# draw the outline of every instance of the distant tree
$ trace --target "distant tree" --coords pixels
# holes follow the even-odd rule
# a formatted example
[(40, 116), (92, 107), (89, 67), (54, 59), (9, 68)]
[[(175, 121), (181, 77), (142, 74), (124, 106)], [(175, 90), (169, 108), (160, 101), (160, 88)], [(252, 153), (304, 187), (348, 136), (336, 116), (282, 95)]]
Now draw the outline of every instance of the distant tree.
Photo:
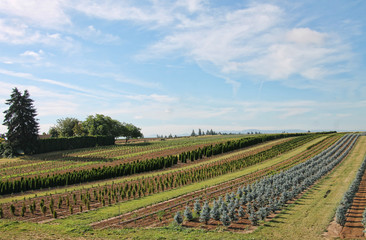
[(117, 137), (119, 136), (123, 136), (123, 132), (125, 128), (119, 121), (115, 120), (108, 116), (105, 116), (101, 114), (96, 114), (95, 116), (91, 115), (89, 115), (82, 125), (88, 135), (94, 136), (95, 135), (105, 135)]
[(59, 133), (56, 127), (52, 127), (48, 130), (50, 131), (48, 133), (52, 136), (50, 137), (55, 137), (55, 138), (59, 137)]
[(129, 139), (134, 138), (143, 138), (143, 135), (140, 128), (137, 127), (130, 123), (126, 124), (127, 123), (124, 123), (121, 128), (122, 130), (121, 136), (125, 137), (126, 139), (126, 143), (127, 143)]
[(86, 132), (83, 127), (82, 122), (78, 122), (80, 123), (74, 125), (73, 130), (72, 128), (74, 136), (81, 136), (86, 135)]
[(5, 115), (3, 125), (7, 126), (8, 130), (7, 135), (8, 143), (10, 147), (13, 151), (21, 152), (22, 151), (26, 154), (31, 154), (35, 152), (37, 145), (37, 141), (39, 129), (39, 125), (36, 118), (37, 115), (35, 107), (33, 105), (33, 101), (30, 97), (29, 93), (26, 89), (22, 95), (17, 88), (14, 88), (10, 99), (6, 100), (6, 104), (9, 105), (9, 109), (3, 112)]
[(210, 135), (210, 131), (208, 129), (206, 132), (206, 135)]
[(192, 130), (191, 136), (196, 136), (196, 134), (194, 130)]
[(199, 129), (198, 134), (200, 137), (202, 134), (202, 133), (201, 129)]
[(54, 137), (71, 137), (75, 135), (74, 130), (75, 126), (78, 126), (80, 122), (79, 121), (78, 119), (70, 117), (66, 117), (68, 118), (62, 118), (57, 120), (57, 124), (49, 129), (49, 134), (50, 134)]

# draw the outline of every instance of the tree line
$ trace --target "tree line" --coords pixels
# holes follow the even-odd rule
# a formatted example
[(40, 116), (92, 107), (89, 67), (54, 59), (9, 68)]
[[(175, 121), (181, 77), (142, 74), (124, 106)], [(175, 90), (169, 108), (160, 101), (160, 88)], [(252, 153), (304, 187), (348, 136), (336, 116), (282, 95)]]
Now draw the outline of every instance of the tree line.
[(108, 116), (101, 114), (96, 114), (95, 116), (91, 115), (88, 116), (85, 121), (81, 121), (76, 118), (70, 117), (59, 119), (57, 120), (57, 124), (49, 129), (49, 134), (53, 137), (63, 137), (86, 136), (112, 136), (116, 138), (119, 137), (125, 137), (126, 142), (131, 138), (136, 138), (143, 137), (143, 134), (141, 133), (141, 129), (137, 127), (130, 123), (123, 123)]
[[(6, 100), (5, 104), (9, 106), (7, 110), (4, 111), (4, 119), (3, 124), (9, 129), (5, 135), (6, 136), (0, 135), (0, 155), (4, 157), (10, 157), (22, 154), (35, 154), (39, 148), (39, 126), (38, 119), (36, 119), (37, 113), (36, 109), (33, 104), (34, 101), (30, 98), (30, 93), (26, 90), (22, 93), (15, 87), (10, 95), (10, 99)], [(56, 125), (50, 128), (49, 132), (53, 138), (54, 137), (97, 136), (102, 136), (125, 137), (126, 142), (131, 138), (143, 137), (141, 129), (130, 123), (122, 123), (108, 116), (105, 116), (101, 114), (96, 114), (95, 116), (91, 115), (84, 121), (80, 121), (75, 118), (58, 119)]]

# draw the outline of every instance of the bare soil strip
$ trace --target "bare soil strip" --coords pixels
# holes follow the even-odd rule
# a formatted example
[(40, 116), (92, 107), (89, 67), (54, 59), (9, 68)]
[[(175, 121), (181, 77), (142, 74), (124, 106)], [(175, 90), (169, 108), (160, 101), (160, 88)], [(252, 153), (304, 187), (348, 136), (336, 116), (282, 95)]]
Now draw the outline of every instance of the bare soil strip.
[(175, 212), (183, 209), (188, 204), (192, 205), (193, 201), (197, 198), (200, 198), (210, 200), (229, 192), (235, 191), (238, 186), (251, 183), (267, 175), (280, 170), (286, 169), (297, 163), (307, 160), (329, 146), (331, 141), (329, 138), (328, 140), (316, 147), (309, 149), (294, 156), (286, 160), (272, 166), (224, 183), (204, 189), (189, 193), (179, 197), (131, 212), (112, 218), (91, 224), (95, 228), (99, 228), (118, 227), (118, 228), (150, 226), (160, 226), (171, 222)]
[(365, 229), (361, 221), (362, 221), (362, 215), (365, 209), (366, 205), (366, 172), (363, 176), (359, 186), (359, 189), (354, 198), (353, 201), (352, 205), (349, 210), (347, 214), (345, 226), (344, 226), (340, 234), (340, 238), (355, 239), (365, 238), (363, 231)]

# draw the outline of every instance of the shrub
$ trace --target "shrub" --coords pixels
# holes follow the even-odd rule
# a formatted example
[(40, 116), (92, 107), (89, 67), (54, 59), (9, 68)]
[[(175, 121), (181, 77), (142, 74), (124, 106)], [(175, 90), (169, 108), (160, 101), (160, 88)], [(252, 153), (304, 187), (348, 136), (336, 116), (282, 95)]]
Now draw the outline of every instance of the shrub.
[(180, 211), (179, 211), (175, 214), (174, 218), (175, 222), (179, 225), (181, 225), (183, 222), (183, 218)]
[(193, 219), (192, 211), (191, 210), (189, 206), (187, 205), (184, 212), (184, 216), (188, 221), (192, 221)]
[(16, 209), (14, 205), (12, 204), (11, 203), (10, 210), (13, 216), (14, 214), (15, 216), (15, 211)]
[(201, 210), (201, 206), (199, 200), (200, 199), (196, 199), (195, 203), (194, 204), (194, 210), (197, 215), (200, 215)]
[(226, 228), (227, 227), (230, 226), (231, 222), (230, 218), (229, 217), (226, 212), (227, 211), (224, 211), (221, 216), (220, 219), (220, 220), (223, 224)]
[(207, 223), (211, 217), (210, 216), (210, 209), (207, 201), (206, 201), (202, 209), (200, 216), (200, 222), (205, 222), (207, 225)]

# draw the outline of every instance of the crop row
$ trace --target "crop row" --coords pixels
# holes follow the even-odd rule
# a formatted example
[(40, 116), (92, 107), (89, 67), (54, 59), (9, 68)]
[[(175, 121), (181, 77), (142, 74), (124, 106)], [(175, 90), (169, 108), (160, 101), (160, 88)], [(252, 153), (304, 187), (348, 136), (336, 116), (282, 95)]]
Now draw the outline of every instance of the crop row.
[(85, 149), (81, 149), (59, 152), (55, 152), (44, 154), (34, 156), (39, 159), (50, 160), (72, 160), (87, 161), (91, 160), (108, 161), (112, 161), (116, 159), (129, 158), (134, 156), (138, 156), (146, 154), (151, 154), (158, 151), (163, 151), (171, 149), (182, 148), (192, 146), (216, 144), (222, 142), (243, 138), (243, 136), (227, 136), (223, 137), (198, 138), (180, 139), (175, 139), (167, 141), (159, 141), (147, 142), (136, 144), (106, 146)]
[[(98, 168), (99, 166), (110, 165), (115, 165), (123, 163), (129, 160), (125, 159), (123, 161), (115, 162), (108, 164), (102, 162), (92, 161), (95, 160), (99, 160), (95, 158), (91, 158), (86, 160), (79, 157), (67, 158), (63, 158), (62, 157), (63, 161), (54, 161), (30, 160), (33, 159), (37, 159), (39, 155), (35, 155), (30, 159), (26, 158), (26, 160), (19, 160), (11, 163), (5, 163), (0, 165), (1, 169), (0, 173), (0, 177), (3, 176), (3, 178), (10, 179), (25, 177), (32, 175), (46, 175), (51, 172), (55, 173), (66, 172), (66, 170), (71, 170), (79, 168), (93, 168)], [(159, 150), (161, 155), (165, 156), (170, 154), (165, 153), (164, 155), (165, 150), (156, 149)], [(53, 153), (49, 153), (41, 156), (54, 154)], [(55, 153), (55, 155), (59, 155), (62, 153)]]
[[(131, 175), (137, 173), (152, 171), (170, 167), (178, 163), (179, 157), (170, 155), (170, 156), (142, 161), (137, 161), (130, 163), (121, 164), (116, 166), (101, 167), (70, 172), (59, 174), (54, 174), (51, 176), (38, 176), (18, 179), (11, 181), (4, 181), (0, 182), (0, 195), (30, 190), (60, 186), (99, 180), (112, 178)], [(274, 149), (274, 155), (295, 147), (306, 139), (311, 140), (320, 135), (312, 134), (296, 138), (282, 145), (281, 149)], [(235, 141), (235, 143), (230, 142), (226, 143), (227, 145), (242, 148), (258, 143), (258, 138), (243, 138), (243, 139)], [(214, 153), (219, 154), (219, 150), (222, 152), (224, 148), (220, 143), (218, 148), (217, 145), (204, 148), (202, 152), (203, 156), (212, 156)], [(283, 134), (279, 135), (271, 135), (261, 138), (262, 141), (274, 139), (284, 137), (288, 135)], [(195, 150), (188, 153), (191, 155), (198, 156), (194, 153), (201, 150)], [(248, 159), (248, 163), (255, 163), (256, 160)], [(241, 166), (247, 166), (246, 161), (238, 165)], [(233, 150), (232, 148), (228, 148), (227, 151)]]
[[(177, 208), (181, 208), (183, 206), (192, 202), (195, 198), (204, 196), (207, 200), (229, 191), (232, 191), (232, 189), (243, 184), (248, 184), (267, 175), (270, 175), (278, 171), (284, 170), (315, 155), (319, 150), (323, 150), (325, 147), (334, 142), (334, 137), (328, 139), (320, 145), (309, 150), (302, 152), (291, 158), (266, 168), (247, 175), (244, 175), (231, 181), (222, 183), (212, 187), (189, 193), (166, 202), (162, 202), (147, 208), (142, 208), (134, 212), (125, 214), (99, 223), (93, 224), (93, 227), (101, 228), (105, 226), (107, 227), (112, 225), (120, 227), (123, 226), (131, 227), (135, 224), (143, 226), (148, 223), (154, 222), (155, 218), (160, 218), (161, 212), (164, 212), (165, 217), (170, 217), (169, 212)], [(137, 214), (137, 218), (133, 216)]]
[[(57, 214), (63, 216), (66, 214), (73, 214), (68, 211), (76, 212), (76, 209), (70, 210), (70, 205), (65, 205), (68, 201), (65, 199), (88, 199), (87, 195), (94, 196), (86, 203), (84, 203), (84, 209), (96, 208), (115, 203), (145, 196), (171, 189), (177, 188), (192, 183), (214, 177), (214, 174), (210, 175), (206, 175), (206, 171), (202, 171), (202, 167), (192, 169), (180, 170), (174, 172), (142, 179), (125, 182), (118, 184), (112, 184), (111, 186), (97, 187), (92, 188), (81, 191), (76, 191), (65, 194), (54, 195), (52, 198), (59, 199)], [(37, 198), (26, 200), (26, 205), (35, 205), (31, 202), (34, 201), (39, 205), (41, 200), (46, 201), (46, 205), (50, 204), (50, 199), (46, 199), (50, 197), (39, 197)], [(321, 143), (318, 147), (323, 149), (323, 144), (329, 144), (334, 141), (334, 137), (328, 137), (328, 142), (321, 141)], [(264, 150), (262, 148), (271, 148), (266, 146), (259, 149), (253, 150), (245, 154), (247, 155), (254, 154)], [(32, 215), (27, 217), (35, 221), (43, 216)], [(75, 208), (76, 204), (83, 204), (80, 202), (73, 204), (72, 208)], [(242, 154), (237, 154), (236, 159), (240, 158)], [(15, 205), (19, 209), (21, 202), (20, 202)], [(287, 167), (288, 163), (284, 162), (283, 167)], [(306, 157), (305, 155), (301, 157)]]
[(355, 196), (359, 189), (359, 186), (364, 174), (365, 174), (366, 166), (366, 156), (365, 158), (357, 172), (356, 176), (349, 188), (344, 195), (336, 211), (336, 222), (342, 226), (344, 226), (346, 222), (346, 215), (353, 202), (353, 200)]
[[(282, 135), (272, 135), (268, 136), (264, 135), (253, 137), (246, 137), (239, 139), (233, 140), (229, 138), (230, 140), (223, 143), (219, 142), (215, 145), (194, 145), (190, 147), (167, 150), (157, 150), (154, 155), (140, 155), (141, 159), (131, 158), (121, 160), (108, 162), (99, 162), (100, 159), (94, 158), (87, 159), (87, 157), (80, 157), (66, 158), (62, 161), (41, 161), (27, 160), (23, 161), (23, 166), (19, 166), (17, 162), (14, 167), (7, 166), (5, 170), (1, 171), (3, 175), (10, 180), (20, 179), (22, 177), (29, 177), (33, 175), (45, 176), (50, 173), (54, 173), (61, 174), (76, 169), (89, 169), (101, 167), (114, 166), (135, 161), (142, 161), (148, 159), (164, 157), (171, 155), (174, 155), (182, 153), (188, 155), (192, 151), (206, 147), (211, 148), (221, 144), (226, 145), (231, 142), (244, 142), (249, 145), (258, 142), (271, 140), (273, 136), (281, 138), (284, 136)], [(27, 164), (28, 161), (32, 164)], [(107, 160), (103, 158), (102, 161)], [(293, 134), (288, 136), (294, 136)], [(40, 164), (42, 164), (39, 170)]]
[[(217, 203), (214, 199), (211, 210), (208, 202), (205, 202), (202, 211), (199, 200), (194, 203), (194, 209), (202, 222), (207, 222), (212, 218), (217, 221), (220, 220), (224, 226), (228, 226), (233, 222), (237, 221), (241, 218), (246, 218), (250, 221), (252, 225), (258, 225), (258, 220), (263, 220), (269, 215), (281, 209), (290, 200), (297, 196), (316, 182), (316, 181), (329, 172), (341, 161), (345, 158), (356, 142), (358, 137), (357, 135), (348, 135), (339, 140), (335, 145), (318, 155), (303, 163), (297, 165), (279, 174), (264, 178), (250, 185), (245, 185), (238, 189), (237, 193), (226, 194), (224, 202), (221, 195)], [(188, 221), (193, 220), (192, 214), (190, 208), (186, 206), (185, 215)], [(175, 219), (178, 224), (181, 224), (183, 220), (180, 213), (176, 213)]]

